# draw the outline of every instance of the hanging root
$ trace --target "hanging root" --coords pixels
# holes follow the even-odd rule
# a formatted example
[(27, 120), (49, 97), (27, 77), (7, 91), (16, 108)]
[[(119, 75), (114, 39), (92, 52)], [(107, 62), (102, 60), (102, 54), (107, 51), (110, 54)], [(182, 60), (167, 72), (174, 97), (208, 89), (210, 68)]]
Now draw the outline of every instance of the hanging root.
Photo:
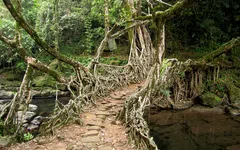
[[(6, 116), (4, 120), (4, 132), (5, 134), (9, 134), (11, 132), (10, 129), (16, 127), (17, 127), (14, 135), (15, 136), (18, 134), (23, 123), (23, 117), (26, 112), (28, 108), (28, 104), (30, 103), (32, 98), (30, 88), (31, 80), (30, 80), (32, 73), (33, 70), (31, 65), (28, 64), (27, 69), (24, 76), (22, 83), (19, 90), (15, 95), (12, 101), (4, 106), (4, 107), (0, 115), (0, 118), (2, 118), (5, 116)], [(20, 119), (18, 115), (17, 117), (17, 112), (19, 111), (23, 111)]]

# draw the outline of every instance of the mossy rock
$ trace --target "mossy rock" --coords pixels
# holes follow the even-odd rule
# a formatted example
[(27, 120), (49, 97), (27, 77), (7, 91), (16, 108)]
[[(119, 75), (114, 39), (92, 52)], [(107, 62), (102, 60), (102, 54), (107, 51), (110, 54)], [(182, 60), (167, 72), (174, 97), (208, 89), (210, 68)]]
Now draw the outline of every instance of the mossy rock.
[(205, 93), (200, 96), (200, 100), (201, 104), (212, 107), (214, 107), (218, 105), (222, 102), (222, 99), (216, 95), (212, 93), (208, 92), (206, 93)]
[(232, 105), (235, 105), (239, 107), (240, 109), (240, 88), (237, 88), (237, 87), (233, 85), (229, 85), (228, 88), (228, 92), (230, 101)]

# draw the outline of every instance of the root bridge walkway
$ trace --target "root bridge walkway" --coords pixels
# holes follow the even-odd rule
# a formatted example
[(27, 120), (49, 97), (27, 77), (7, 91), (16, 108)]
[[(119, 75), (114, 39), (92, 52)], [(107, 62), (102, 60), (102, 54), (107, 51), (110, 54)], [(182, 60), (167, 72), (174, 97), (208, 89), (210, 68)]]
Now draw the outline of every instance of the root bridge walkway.
[(84, 125), (82, 126), (74, 124), (71, 124), (58, 130), (54, 136), (39, 137), (33, 140), (26, 143), (22, 143), (11, 146), (8, 150), (135, 150), (136, 148), (133, 144), (129, 143), (128, 139), (124, 125), (120, 122), (115, 120), (116, 115), (122, 108), (126, 98), (132, 94), (136, 90), (144, 84), (142, 83), (140, 84), (132, 84), (127, 87), (118, 90), (113, 92), (107, 97), (103, 99), (97, 101), (96, 106), (90, 106), (79, 116), (83, 119)]

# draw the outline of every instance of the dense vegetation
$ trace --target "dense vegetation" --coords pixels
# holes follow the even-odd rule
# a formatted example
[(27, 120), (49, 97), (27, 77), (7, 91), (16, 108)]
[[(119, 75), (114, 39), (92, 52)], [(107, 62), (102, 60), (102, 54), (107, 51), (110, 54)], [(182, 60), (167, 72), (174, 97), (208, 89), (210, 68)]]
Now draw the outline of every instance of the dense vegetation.
[[(221, 0), (216, 2), (211, 0), (205, 1), (197, 0), (189, 7), (184, 9), (179, 16), (168, 22), (167, 29), (167, 54), (179, 53), (179, 51), (190, 51), (198, 53), (207, 53), (215, 49), (225, 42), (240, 35), (240, 2), (232, 0)], [(104, 1), (89, 1), (85, 0), (81, 1), (76, 1), (68, 0), (66, 1), (59, 1), (59, 36), (60, 50), (65, 54), (72, 56), (78, 56), (82, 54), (94, 54), (104, 34)], [(37, 0), (31, 1), (24, 0), (22, 3), (24, 16), (44, 40), (50, 44), (54, 44), (54, 0), (39, 1)], [(24, 69), (24, 64), (14, 50), (3, 43), (0, 43), (1, 53), (0, 58), (0, 67), (14, 67), (18, 69)], [(13, 37), (15, 23), (11, 16), (1, 1), (0, 3), (1, 10), (0, 15), (0, 31), (9, 37)], [(117, 0), (110, 2), (109, 11), (111, 25), (118, 24), (125, 20), (126, 13), (122, 7), (122, 2)], [(42, 55), (44, 56), (44, 52), (32, 41), (30, 37), (25, 34), (23, 36), (23, 42), (30, 52), (34, 54), (37, 57), (42, 59)], [(124, 38), (117, 39), (118, 46), (118, 50), (113, 52), (119, 54), (127, 54), (129, 44), (126, 37)], [(149, 26), (150, 29), (154, 35), (154, 27)], [(44, 57), (45, 61), (52, 60), (48, 57)], [(174, 3), (174, 1), (169, 2)]]
[[(161, 1), (121, 0), (112, 1), (104, 0), (68, 0), (64, 1), (58, 0), (31, 1), (25, 0), (2, 0), (0, 4), (0, 41), (0, 67), (1, 77), (5, 77), (10, 83), (19, 86), (13, 99), (0, 114), (5, 120), (1, 125), (0, 134), (19, 134), (22, 121), (16, 126), (12, 118), (20, 110), (27, 112), (27, 105), (31, 100), (31, 87), (43, 88), (47, 86), (53, 88), (59, 87), (69, 92), (71, 96), (70, 102), (66, 105), (60, 107), (56, 101), (56, 108), (51, 118), (41, 125), (39, 133), (52, 132), (52, 130), (70, 122), (81, 122), (79, 115), (85, 105), (95, 102), (97, 96), (105, 96), (111, 91), (119, 87), (146, 79), (146, 85), (127, 100), (126, 105), (118, 115), (118, 119), (124, 120), (127, 125), (137, 127), (130, 130), (131, 138), (138, 142), (139, 146), (155, 148), (157, 147), (149, 136), (147, 125), (143, 118), (143, 110), (148, 104), (152, 103), (160, 107), (176, 109), (185, 107), (182, 102), (193, 104), (193, 99), (200, 99), (201, 103), (211, 107), (216, 106), (224, 101), (231, 103), (231, 107), (238, 108), (238, 102), (235, 107), (236, 94), (231, 92), (239, 90), (239, 61), (240, 11), (240, 2), (229, 0), (221, 0), (217, 2), (213, 0), (203, 1), (199, 0), (195, 1), (187, 0), (180, 2), (170, 0), (166, 3)], [(32, 135), (27, 133), (20, 133), (27, 139), (33, 139)], [(175, 59), (164, 60), (165, 56), (171, 58), (177, 58), (181, 60), (194, 59), (182, 62)], [(3, 127), (7, 126), (13, 126), (10, 130)], [(11, 81), (22, 80), (21, 87), (19, 82)], [(154, 101), (152, 97), (158, 97)], [(205, 99), (211, 101), (203, 101)]]

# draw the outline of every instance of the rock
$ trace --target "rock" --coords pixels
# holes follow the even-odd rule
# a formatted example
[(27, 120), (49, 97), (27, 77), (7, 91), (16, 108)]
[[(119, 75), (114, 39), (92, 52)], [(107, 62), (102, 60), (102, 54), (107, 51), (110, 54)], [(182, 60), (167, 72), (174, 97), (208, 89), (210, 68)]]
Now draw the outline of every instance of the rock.
[(100, 138), (97, 136), (88, 136), (90, 137), (86, 137), (82, 138), (82, 142), (91, 143), (89, 142), (95, 143), (100, 142)]
[(234, 108), (228, 108), (229, 113), (234, 116), (239, 116), (240, 114), (240, 109)]
[(222, 102), (222, 99), (216, 95), (212, 93), (208, 92), (206, 93), (205, 93), (200, 96), (200, 100), (201, 104), (212, 107), (214, 107), (218, 105)]
[(25, 119), (28, 120), (29, 120), (37, 114), (34, 112), (27, 111), (24, 116)]
[(98, 111), (94, 114), (97, 115), (103, 115), (108, 116), (110, 114), (108, 112), (104, 111)]
[(39, 125), (30, 124), (27, 128), (28, 132), (29, 131), (37, 130), (39, 127)]
[(178, 102), (173, 105), (173, 108), (178, 110), (185, 109), (189, 108), (194, 105), (193, 101), (189, 100), (191, 101), (182, 101)]
[(116, 125), (120, 125), (121, 123), (122, 122), (118, 121), (115, 120), (111, 122), (111, 124)]
[(22, 126), (22, 127), (26, 128), (30, 125), (28, 123), (24, 123)]
[(67, 150), (84, 150), (82, 145), (70, 143), (70, 145), (69, 143), (66, 149)]
[(29, 103), (28, 111), (35, 112), (36, 111), (38, 107), (36, 105), (30, 104)]
[[(27, 121), (32, 119), (36, 114), (36, 113), (28, 111), (27, 111), (23, 117), (23, 121), (24, 119), (23, 123), (25, 123)], [(18, 121), (21, 121), (21, 116), (22, 118), (23, 112), (22, 111), (18, 111), (17, 114)]]
[(98, 147), (98, 150), (114, 150), (114, 148), (109, 146), (105, 146), (101, 147)]
[(90, 126), (89, 125), (88, 130), (95, 130), (100, 131), (101, 129), (101, 127), (97, 126)]
[(97, 115), (97, 118), (100, 118), (104, 120), (106, 119), (106, 116), (104, 115)]
[(229, 85), (228, 88), (229, 96), (231, 103), (231, 104), (240, 109), (240, 88), (237, 88), (237, 87), (233, 85)]
[(107, 109), (105, 108), (98, 108), (98, 110), (103, 111), (107, 111)]
[(15, 138), (8, 136), (1, 137), (0, 135), (0, 146), (10, 146), (12, 144), (16, 143), (17, 141)]
[(38, 116), (34, 118), (31, 122), (31, 124), (37, 125), (41, 124), (41, 123), (43, 119), (43, 117), (42, 116)]
[(40, 145), (42, 145), (48, 143), (48, 140), (46, 139), (40, 139), (36, 142)]
[[(97, 147), (96, 143), (84, 143), (86, 149), (89, 150), (87, 149), (96, 150), (95, 148)], [(83, 150), (85, 150), (84, 148)]]
[(69, 91), (59, 91), (58, 94), (59, 98), (61, 95), (61, 97), (65, 97), (70, 95)]
[(89, 122), (91, 123), (87, 123), (87, 125), (92, 126), (98, 126), (104, 128), (105, 126), (100, 122)]
[(57, 139), (62, 140), (64, 140), (66, 138), (62, 135), (57, 135)]
[(14, 92), (10, 91), (0, 90), (0, 98), (3, 99), (12, 99), (14, 96)]
[(100, 133), (96, 130), (91, 130), (82, 135), (84, 137), (91, 136), (95, 136), (99, 134)]

